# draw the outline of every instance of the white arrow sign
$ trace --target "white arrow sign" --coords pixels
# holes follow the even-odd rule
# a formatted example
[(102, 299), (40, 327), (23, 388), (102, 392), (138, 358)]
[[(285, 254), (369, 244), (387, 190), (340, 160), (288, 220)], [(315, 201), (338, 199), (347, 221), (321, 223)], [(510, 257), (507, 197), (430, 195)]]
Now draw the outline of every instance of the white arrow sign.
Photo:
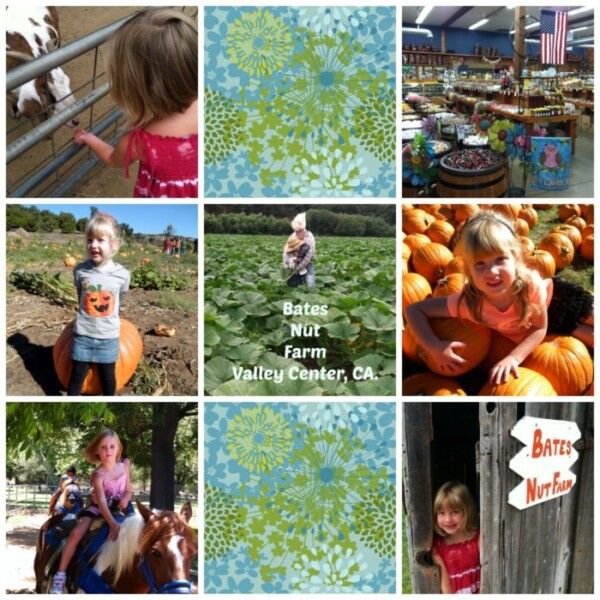
[(521, 510), (567, 493), (571, 490), (576, 481), (576, 477), (568, 468), (577, 461), (578, 454), (572, 445), (582, 436), (576, 423), (571, 422), (525, 416), (512, 429), (511, 434), (526, 446), (510, 461), (509, 467), (525, 479), (509, 493), (508, 502), (512, 505)]

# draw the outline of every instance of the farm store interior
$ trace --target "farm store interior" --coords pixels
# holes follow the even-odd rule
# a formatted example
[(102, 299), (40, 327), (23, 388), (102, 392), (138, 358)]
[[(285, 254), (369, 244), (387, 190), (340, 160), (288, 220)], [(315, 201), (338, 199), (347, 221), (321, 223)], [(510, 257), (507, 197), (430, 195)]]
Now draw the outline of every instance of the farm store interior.
[(512, 197), (593, 198), (594, 60), (594, 10), (590, 7), (433, 6), (425, 7), (410, 6), (402, 8), (402, 85), (403, 197), (476, 198)]
[(556, 277), (578, 285), (593, 293), (594, 261), (594, 204), (416, 204), (402, 203), (402, 307), (403, 317), (402, 350), (403, 396), (468, 395), (593, 396), (593, 350), (571, 336), (547, 337), (518, 367), (527, 369), (519, 379), (521, 386), (510, 386), (514, 381), (493, 388), (485, 387), (490, 368), (510, 352), (514, 346), (506, 337), (468, 322), (450, 318), (436, 319), (434, 329), (442, 339), (465, 342), (468, 346), (456, 352), (468, 361), (454, 377), (443, 376), (423, 348), (419, 346), (404, 319), (406, 307), (429, 297), (441, 297), (460, 292), (464, 285), (461, 263), (454, 255), (457, 235), (466, 220), (483, 208), (495, 210), (511, 222), (523, 245), (523, 260), (529, 268), (538, 270), (543, 278)]

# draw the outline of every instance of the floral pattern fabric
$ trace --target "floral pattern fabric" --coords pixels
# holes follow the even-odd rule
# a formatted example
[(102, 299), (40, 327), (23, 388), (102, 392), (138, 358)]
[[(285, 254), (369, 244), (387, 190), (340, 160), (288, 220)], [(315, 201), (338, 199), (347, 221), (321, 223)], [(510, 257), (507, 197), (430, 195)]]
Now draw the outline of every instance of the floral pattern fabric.
[(205, 139), (204, 143), (205, 197), (395, 197), (396, 124), (395, 53), (395, 7), (205, 7)]
[(204, 593), (395, 593), (396, 505), (395, 461), (395, 403), (327, 403), (205, 403), (205, 546)]

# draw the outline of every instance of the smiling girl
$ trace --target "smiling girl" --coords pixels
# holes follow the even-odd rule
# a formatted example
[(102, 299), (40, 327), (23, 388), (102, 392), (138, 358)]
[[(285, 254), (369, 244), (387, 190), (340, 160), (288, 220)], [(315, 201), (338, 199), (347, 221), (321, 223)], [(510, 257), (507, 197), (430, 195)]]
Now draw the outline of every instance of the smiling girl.
[(104, 213), (96, 213), (89, 221), (85, 229), (87, 260), (74, 268), (74, 282), (77, 289), (79, 304), (74, 329), (74, 338), (71, 353), (73, 367), (68, 387), (68, 396), (80, 395), (85, 378), (92, 364), (96, 365), (101, 383), (103, 396), (114, 395), (116, 390), (115, 367), (118, 358), (120, 326), (119, 311), (125, 292), (129, 289), (130, 275), (128, 270), (112, 261), (113, 255), (118, 251), (121, 242), (119, 225), (113, 216)]
[(457, 367), (467, 362), (456, 353), (465, 343), (438, 339), (431, 329), (429, 318), (454, 317), (475, 322), (495, 330), (515, 343), (515, 348), (491, 368), (488, 380), (493, 384), (507, 383), (511, 374), (518, 378), (518, 366), (544, 339), (547, 333), (575, 336), (589, 346), (593, 348), (593, 295), (582, 288), (558, 278), (542, 279), (538, 272), (526, 266), (522, 258), (522, 246), (511, 224), (501, 216), (491, 211), (480, 211), (463, 226), (455, 252), (463, 261), (466, 284), (462, 292), (439, 298), (432, 298), (413, 304), (406, 309), (406, 320), (419, 343), (434, 356), (441, 370), (452, 376)]
[(480, 583), (479, 532), (477, 528), (477, 511), (472, 497), (467, 487), (457, 482), (448, 482), (441, 486), (436, 495), (433, 507), (434, 527), (435, 533), (432, 551), (433, 562), (440, 567), (441, 592), (445, 594), (479, 594)]
[(89, 506), (78, 514), (78, 520), (76, 525), (69, 535), (62, 553), (58, 570), (53, 578), (50, 593), (55, 594), (64, 593), (67, 578), (66, 571), (76, 550), (79, 543), (89, 528), (92, 520), (100, 516), (104, 518), (109, 528), (108, 536), (110, 540), (116, 540), (119, 534), (120, 526), (112, 514), (126, 509), (131, 498), (129, 471), (121, 461), (122, 445), (116, 433), (110, 429), (102, 429), (92, 440), (85, 449), (84, 454), (88, 462), (97, 465), (90, 477), (91, 493), (91, 502)]

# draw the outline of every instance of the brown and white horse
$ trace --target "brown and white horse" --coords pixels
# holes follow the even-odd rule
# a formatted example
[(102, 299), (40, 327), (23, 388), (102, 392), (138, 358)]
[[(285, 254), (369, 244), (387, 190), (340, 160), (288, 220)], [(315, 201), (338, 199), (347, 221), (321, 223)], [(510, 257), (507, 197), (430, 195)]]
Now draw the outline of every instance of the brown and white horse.
[(77, 482), (73, 479), (67, 479), (61, 483), (61, 491), (52, 506), (51, 510), (53, 515), (75, 513), (79, 511), (82, 507), (82, 496), (80, 488)]
[[(192, 558), (197, 552), (197, 542), (195, 533), (188, 523), (192, 513), (190, 504), (186, 503), (179, 514), (169, 511), (152, 511), (137, 501), (138, 513), (125, 519), (121, 525), (118, 537), (115, 541), (107, 541), (101, 546), (94, 564), (90, 568), (113, 593), (191, 593), (190, 572)], [(53, 556), (53, 551), (39, 547), (43, 542), (43, 525), (36, 555), (37, 593), (47, 592), (50, 575), (45, 565)], [(67, 589), (75, 592), (77, 579), (87, 567), (78, 563), (77, 556), (68, 569)]]

